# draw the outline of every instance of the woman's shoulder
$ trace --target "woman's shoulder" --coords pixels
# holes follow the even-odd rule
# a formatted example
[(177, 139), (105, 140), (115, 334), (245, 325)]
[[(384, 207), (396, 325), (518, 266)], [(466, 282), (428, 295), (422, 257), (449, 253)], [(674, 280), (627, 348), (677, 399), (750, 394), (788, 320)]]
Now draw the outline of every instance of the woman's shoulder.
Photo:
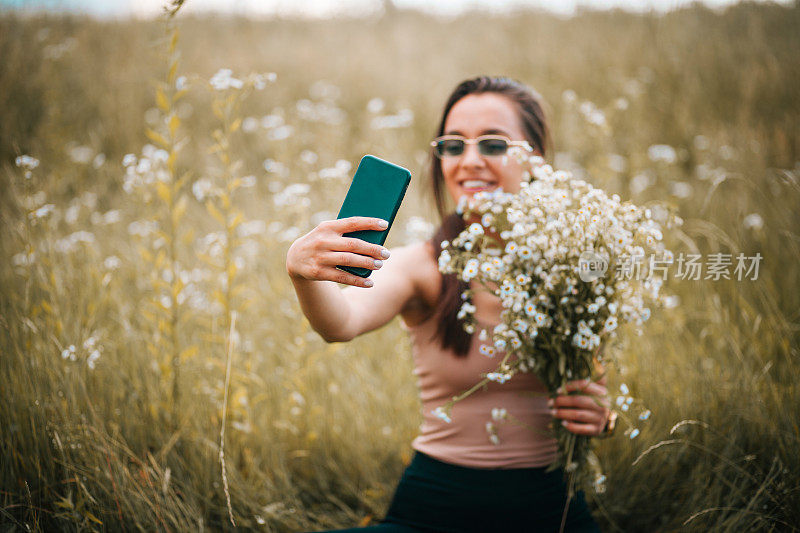
[(391, 249), (391, 255), (388, 261), (394, 260), (396, 269), (408, 276), (414, 288), (414, 296), (400, 313), (408, 325), (419, 322), (428, 316), (435, 308), (441, 286), (441, 277), (438, 270), (438, 264), (434, 257), (433, 244), (429, 241), (420, 241), (400, 247)]
[(427, 281), (438, 274), (438, 264), (435, 258), (433, 246), (430, 241), (421, 241), (392, 249), (390, 257), (395, 259), (397, 263), (408, 269), (409, 274), (416, 278), (420, 278), (423, 281)]

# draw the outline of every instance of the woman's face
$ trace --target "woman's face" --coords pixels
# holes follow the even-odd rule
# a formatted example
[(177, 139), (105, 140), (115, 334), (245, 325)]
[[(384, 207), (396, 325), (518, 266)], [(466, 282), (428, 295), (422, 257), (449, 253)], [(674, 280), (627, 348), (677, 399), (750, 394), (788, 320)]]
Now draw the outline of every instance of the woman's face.
[[(468, 144), (461, 155), (441, 158), (441, 166), (445, 185), (454, 202), (458, 202), (461, 196), (466, 195), (470, 196), (480, 191), (491, 191), (501, 186), (504, 191), (515, 193), (519, 191), (523, 170), (519, 163), (512, 156), (484, 156), (479, 153), (476, 144)], [(502, 135), (513, 141), (526, 140), (515, 102), (498, 93), (487, 92), (467, 95), (456, 102), (445, 119), (444, 135), (458, 135), (471, 139), (487, 134)]]

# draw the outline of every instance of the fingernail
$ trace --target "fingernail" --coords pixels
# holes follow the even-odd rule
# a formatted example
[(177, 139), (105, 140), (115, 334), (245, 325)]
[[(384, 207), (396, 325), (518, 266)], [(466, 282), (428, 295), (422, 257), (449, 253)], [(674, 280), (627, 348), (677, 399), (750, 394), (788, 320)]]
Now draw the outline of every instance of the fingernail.
[(565, 427), (567, 426), (567, 422), (566, 420), (562, 420), (561, 424), (563, 424), (561, 425)]
[(377, 260), (374, 260), (374, 264), (375, 268), (381, 268), (383, 265), (383, 261), (379, 260), (375, 259)]
[(388, 221), (384, 220), (380, 220), (378, 224), (380, 228), (385, 229), (389, 226)]
[(547, 402), (547, 406), (551, 408), (554, 407), (554, 400), (552, 399), (548, 399)]
[(549, 409), (549, 414), (554, 417), (556, 413), (556, 410), (554, 409)]
[(382, 249), (381, 250), (381, 256), (385, 259), (389, 258), (390, 256), (390, 252), (388, 249), (384, 248)]
[(364, 281), (365, 288), (366, 287), (372, 287), (374, 284), (372, 280), (368, 279)]

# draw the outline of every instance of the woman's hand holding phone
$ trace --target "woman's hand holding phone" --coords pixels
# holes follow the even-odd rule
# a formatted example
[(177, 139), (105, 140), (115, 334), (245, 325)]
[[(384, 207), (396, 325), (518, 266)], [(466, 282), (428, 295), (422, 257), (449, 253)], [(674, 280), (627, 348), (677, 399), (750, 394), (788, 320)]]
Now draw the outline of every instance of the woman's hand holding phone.
[(336, 266), (345, 266), (358, 267), (376, 270), (382, 266), (382, 262), (389, 257), (389, 251), (383, 246), (369, 243), (357, 238), (344, 237), (343, 234), (356, 231), (371, 230), (384, 231), (388, 225), (387, 221), (378, 218), (356, 216), (334, 220), (324, 221), (307, 234), (294, 241), (287, 254), (286, 267), (291, 278), (316, 281), (325, 280), (360, 287), (370, 287), (374, 284), (370, 279), (357, 276), (340, 270)]

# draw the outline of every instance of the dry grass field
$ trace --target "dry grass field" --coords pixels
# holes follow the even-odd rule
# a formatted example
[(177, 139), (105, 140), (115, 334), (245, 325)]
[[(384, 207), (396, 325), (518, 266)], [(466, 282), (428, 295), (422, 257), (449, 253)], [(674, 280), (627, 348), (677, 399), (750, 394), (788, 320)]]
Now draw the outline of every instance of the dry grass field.
[[(440, 19), (405, 10), (369, 19), (297, 20), (190, 17), (148, 21), (104, 21), (64, 16), (0, 14), (0, 469), (1, 530), (232, 530), (227, 499), (238, 528), (285, 532), (367, 524), (383, 516), (421, 421), (409, 343), (397, 321), (347, 344), (325, 344), (304, 320), (285, 270), (285, 252), (293, 239), (336, 214), (358, 159), (369, 152), (412, 170), (412, 186), (388, 240), (390, 247), (425, 238), (436, 221), (426, 178), (427, 150), (445, 98), (458, 81), (479, 74), (505, 74), (529, 83), (545, 97), (554, 137), (550, 160), (635, 203), (666, 202), (686, 221), (670, 244), (677, 253), (762, 255), (758, 279), (669, 279), (674, 307), (655, 312), (643, 336), (627, 335), (617, 348), (624, 363), (613, 370), (613, 388), (624, 382), (654, 413), (633, 440), (621, 432), (598, 446), (608, 480), (605, 493), (587, 495), (598, 522), (608, 531), (790, 531), (800, 529), (800, 232), (800, 3), (789, 6), (744, 3), (716, 12), (697, 5), (662, 15), (586, 11), (566, 19), (538, 12)], [(225, 477), (220, 470), (220, 430), (224, 425)]]

